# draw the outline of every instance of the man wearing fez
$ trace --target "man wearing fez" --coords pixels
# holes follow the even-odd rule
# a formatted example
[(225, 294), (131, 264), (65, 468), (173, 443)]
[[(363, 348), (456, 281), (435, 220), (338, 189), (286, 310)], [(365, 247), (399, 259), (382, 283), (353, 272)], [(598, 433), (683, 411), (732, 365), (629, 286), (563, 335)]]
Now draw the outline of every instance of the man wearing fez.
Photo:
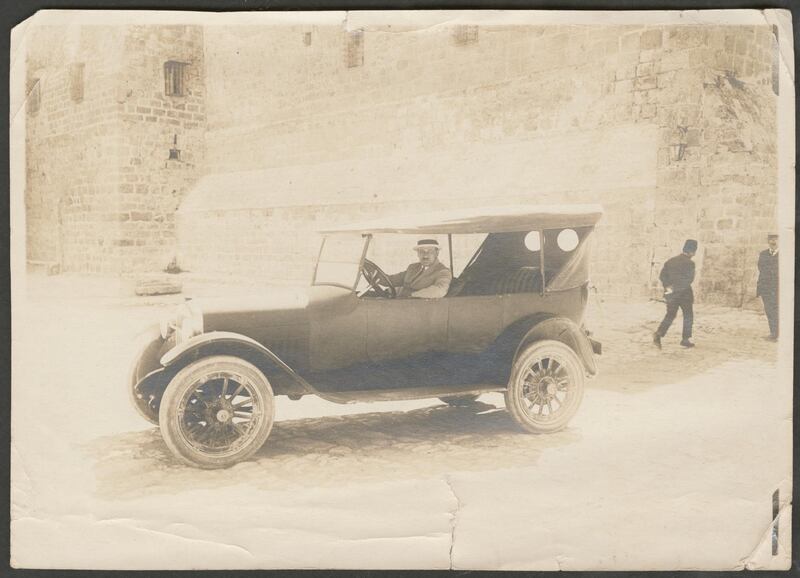
[(697, 241), (693, 239), (687, 239), (684, 245), (682, 253), (666, 261), (659, 277), (664, 287), (664, 293), (666, 304), (666, 315), (652, 338), (654, 343), (660, 350), (661, 342), (675, 318), (679, 307), (682, 312), (683, 324), (681, 346), (688, 348), (694, 347), (694, 343), (691, 342), (693, 318), (693, 293), (691, 285), (695, 276), (695, 265), (692, 259), (697, 251)]
[(759, 254), (758, 263), (758, 269), (759, 275), (757, 283), (757, 296), (761, 296), (770, 331), (770, 335), (766, 339), (774, 341), (778, 339), (779, 321), (779, 310), (778, 287), (779, 275), (778, 234), (768, 234), (767, 241), (769, 247)]
[(389, 275), (389, 279), (396, 288), (402, 287), (399, 291), (397, 296), (401, 298), (407, 297), (418, 298), (441, 298), (447, 294), (452, 278), (451, 271), (438, 260), (439, 250), (439, 243), (434, 239), (421, 239), (414, 248), (417, 253), (419, 262), (411, 264), (405, 272)]

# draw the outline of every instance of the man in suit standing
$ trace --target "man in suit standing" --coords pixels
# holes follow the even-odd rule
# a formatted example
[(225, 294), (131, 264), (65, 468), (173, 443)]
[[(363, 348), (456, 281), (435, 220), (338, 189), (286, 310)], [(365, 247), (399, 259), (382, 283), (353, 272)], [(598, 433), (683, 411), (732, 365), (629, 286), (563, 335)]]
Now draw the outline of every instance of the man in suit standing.
[(691, 342), (693, 318), (693, 293), (691, 285), (695, 276), (695, 265), (692, 259), (696, 253), (697, 247), (697, 241), (693, 239), (687, 239), (684, 245), (682, 253), (668, 260), (664, 265), (659, 277), (663, 285), (666, 304), (666, 314), (660, 325), (653, 336), (653, 342), (660, 350), (661, 342), (675, 318), (679, 307), (682, 312), (683, 324), (681, 346), (688, 348), (694, 347), (694, 343)]
[(761, 297), (771, 334), (766, 339), (774, 341), (778, 339), (779, 321), (779, 301), (778, 296), (779, 274), (778, 234), (769, 234), (767, 238), (769, 248), (759, 253), (758, 264), (759, 275), (757, 283), (757, 296)]
[(411, 297), (416, 298), (441, 298), (447, 294), (452, 278), (452, 272), (438, 260), (439, 250), (439, 243), (434, 239), (421, 239), (413, 249), (417, 251), (419, 262), (411, 264), (406, 271), (388, 276), (395, 288), (401, 288), (397, 296), (401, 298)]

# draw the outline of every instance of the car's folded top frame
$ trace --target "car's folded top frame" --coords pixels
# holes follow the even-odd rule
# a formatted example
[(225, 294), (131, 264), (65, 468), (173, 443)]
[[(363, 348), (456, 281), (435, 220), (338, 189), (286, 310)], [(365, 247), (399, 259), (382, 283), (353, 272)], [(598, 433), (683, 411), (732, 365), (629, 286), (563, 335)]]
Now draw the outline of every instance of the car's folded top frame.
[(361, 233), (365, 234), (388, 233), (415, 234), (457, 234), (513, 232), (573, 227), (595, 226), (603, 214), (602, 206), (594, 204), (584, 205), (516, 205), (453, 209), (442, 211), (414, 213), (399, 216), (393, 215), (391, 219), (381, 219), (337, 225), (323, 226), (318, 229), (320, 233)]

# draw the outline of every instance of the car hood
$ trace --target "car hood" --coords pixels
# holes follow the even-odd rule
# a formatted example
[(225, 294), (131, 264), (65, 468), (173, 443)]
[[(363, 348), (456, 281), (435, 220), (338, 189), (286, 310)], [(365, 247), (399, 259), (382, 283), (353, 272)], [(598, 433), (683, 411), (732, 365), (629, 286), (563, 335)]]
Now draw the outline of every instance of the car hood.
[(308, 291), (286, 288), (268, 288), (260, 295), (197, 299), (197, 303), (203, 311), (204, 331), (231, 331), (240, 333), (248, 327), (262, 327), (266, 325), (294, 325), (307, 323)]

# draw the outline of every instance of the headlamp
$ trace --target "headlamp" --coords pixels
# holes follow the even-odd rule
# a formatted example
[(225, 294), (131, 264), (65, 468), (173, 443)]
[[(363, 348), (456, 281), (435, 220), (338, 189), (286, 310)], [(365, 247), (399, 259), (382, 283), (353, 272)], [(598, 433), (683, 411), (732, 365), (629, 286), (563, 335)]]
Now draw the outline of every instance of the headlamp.
[(187, 297), (185, 302), (178, 305), (175, 312), (161, 321), (160, 326), (161, 337), (166, 340), (174, 333), (176, 338), (176, 343), (182, 343), (194, 336), (203, 333), (203, 316), (202, 311), (198, 304)]

